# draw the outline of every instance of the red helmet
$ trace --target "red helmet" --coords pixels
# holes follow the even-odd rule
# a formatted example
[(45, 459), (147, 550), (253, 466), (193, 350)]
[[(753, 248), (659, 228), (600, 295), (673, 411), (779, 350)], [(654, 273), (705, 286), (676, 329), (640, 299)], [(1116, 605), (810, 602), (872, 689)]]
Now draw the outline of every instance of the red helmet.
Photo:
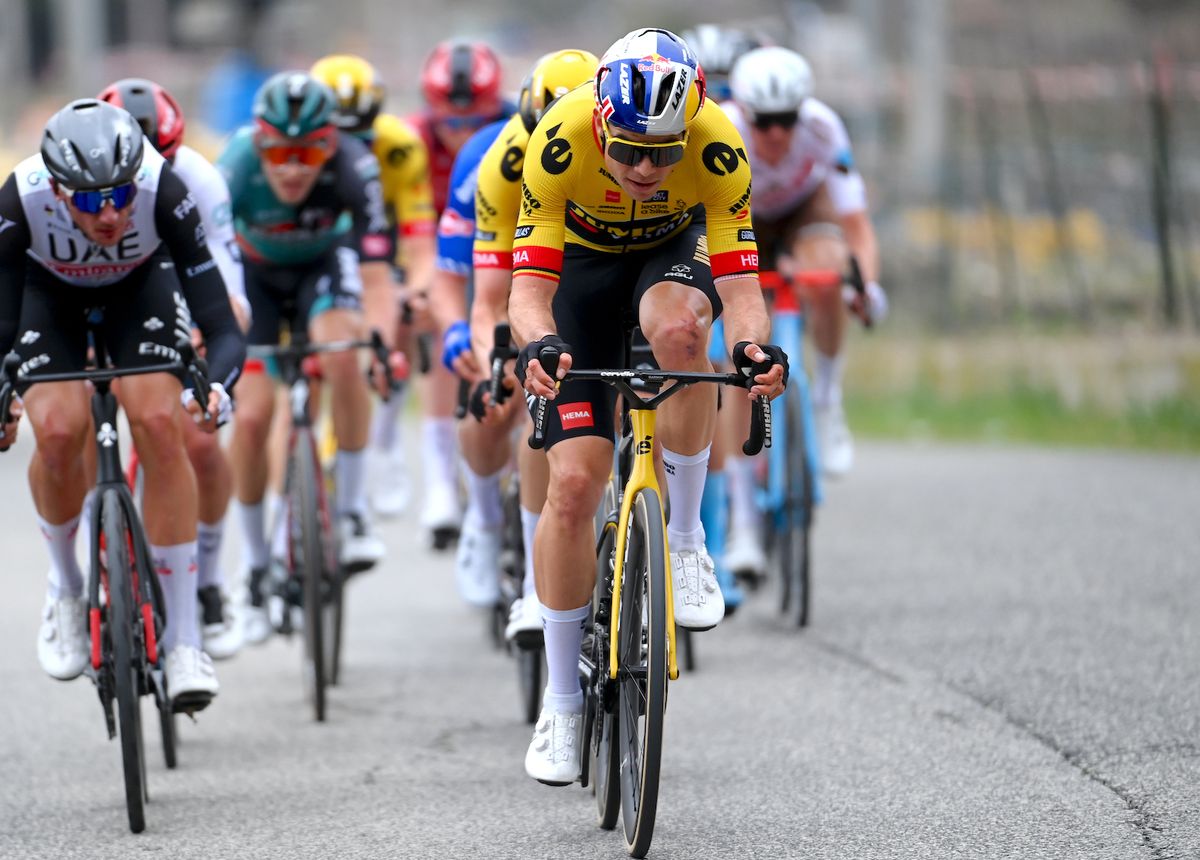
[(427, 103), (434, 111), (451, 110), (471, 110), (481, 114), (500, 110), (501, 69), (498, 58), (489, 46), (482, 42), (446, 41), (438, 44), (425, 62), (421, 75), (421, 86)]
[(185, 125), (183, 113), (174, 97), (159, 85), (146, 79), (126, 78), (111, 84), (100, 93), (99, 99), (124, 109), (132, 115), (142, 129), (147, 139), (163, 157), (171, 160), (182, 142)]

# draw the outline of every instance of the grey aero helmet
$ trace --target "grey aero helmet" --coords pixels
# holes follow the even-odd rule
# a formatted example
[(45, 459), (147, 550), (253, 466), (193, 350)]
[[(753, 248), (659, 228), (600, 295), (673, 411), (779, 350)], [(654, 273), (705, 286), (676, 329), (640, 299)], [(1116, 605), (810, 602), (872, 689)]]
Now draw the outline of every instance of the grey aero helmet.
[(41, 156), (52, 179), (73, 190), (95, 190), (124, 184), (134, 180), (142, 164), (144, 149), (144, 134), (128, 111), (95, 99), (80, 99), (70, 103), (53, 115), (45, 127), (41, 147)]

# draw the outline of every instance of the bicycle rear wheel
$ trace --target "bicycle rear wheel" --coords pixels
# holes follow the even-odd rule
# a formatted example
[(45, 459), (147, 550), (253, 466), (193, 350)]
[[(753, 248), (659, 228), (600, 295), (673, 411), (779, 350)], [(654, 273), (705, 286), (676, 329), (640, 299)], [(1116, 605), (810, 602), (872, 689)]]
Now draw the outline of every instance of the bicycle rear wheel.
[(306, 689), (317, 721), (324, 721), (326, 713), (327, 688), (332, 681), (336, 647), (336, 631), (338, 608), (341, 598), (340, 578), (333, 554), (332, 527), (324, 497), (321, 472), (314, 439), (310, 430), (303, 428), (296, 431), (292, 450), (289, 486), (289, 530), (295, 571), (301, 576), (304, 611), (304, 672)]
[(788, 491), (782, 515), (782, 527), (779, 532), (778, 558), (783, 582), (782, 610), (790, 621), (802, 628), (808, 625), (811, 589), (810, 584), (810, 528), (813, 521), (814, 476), (810, 467), (809, 446), (813, 443), (806, 434), (801, 399), (798, 393), (785, 395), (785, 451), (788, 479)]
[(124, 509), (117, 491), (104, 493), (102, 500), (102, 526), (105, 543), (104, 581), (107, 585), (107, 633), (111, 646), (112, 671), (115, 687), (126, 802), (129, 825), (132, 832), (139, 833), (145, 829), (144, 804), (146, 799), (145, 768), (139, 697), (144, 651), (140, 651), (141, 637), (135, 631), (135, 625), (141, 625), (140, 613), (135, 612), (129, 549), (131, 534)]
[(648, 852), (653, 834), (657, 806), (667, 687), (666, 567), (662, 512), (657, 492), (649, 489), (639, 491), (631, 510), (621, 593), (618, 657), (618, 706), (621, 809), (627, 848), (631, 856), (641, 858)]

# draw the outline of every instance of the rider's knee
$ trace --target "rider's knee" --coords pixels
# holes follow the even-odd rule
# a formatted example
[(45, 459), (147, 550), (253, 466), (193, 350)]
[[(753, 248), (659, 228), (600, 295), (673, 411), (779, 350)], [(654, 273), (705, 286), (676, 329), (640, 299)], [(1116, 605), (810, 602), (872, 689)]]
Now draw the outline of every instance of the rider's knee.
[(661, 316), (643, 330), (658, 362), (662, 367), (682, 368), (699, 359), (705, 358), (707, 353), (709, 326), (708, 320), (692, 307), (683, 305), (667, 315)]
[(208, 473), (218, 468), (223, 455), (220, 446), (218, 436), (214, 434), (200, 432), (186, 433), (186, 447), (189, 458), (198, 474), (202, 472)]
[(841, 226), (831, 222), (820, 222), (806, 225), (797, 231), (793, 254), (796, 264), (803, 269), (824, 269), (841, 270), (845, 265), (847, 254), (847, 248)]
[(69, 411), (62, 413), (52, 413), (42, 417), (41, 421), (36, 423), (34, 428), (39, 456), (50, 471), (54, 473), (60, 473), (71, 467), (78, 466), (81, 461), (80, 452), (87, 440), (90, 422), (86, 415)]
[(321, 356), (321, 369), (323, 376), (336, 386), (353, 384), (354, 378), (360, 373), (357, 353), (353, 351), (330, 353)]
[(134, 409), (126, 409), (127, 418), (139, 452), (145, 457), (154, 456), (159, 457), (170, 456), (183, 451), (183, 441), (180, 408), (178, 402), (151, 402), (138, 404)]
[(562, 520), (575, 523), (587, 522), (593, 518), (605, 485), (606, 476), (589, 469), (584, 461), (558, 462), (551, 467), (549, 496), (554, 501), (547, 506)]

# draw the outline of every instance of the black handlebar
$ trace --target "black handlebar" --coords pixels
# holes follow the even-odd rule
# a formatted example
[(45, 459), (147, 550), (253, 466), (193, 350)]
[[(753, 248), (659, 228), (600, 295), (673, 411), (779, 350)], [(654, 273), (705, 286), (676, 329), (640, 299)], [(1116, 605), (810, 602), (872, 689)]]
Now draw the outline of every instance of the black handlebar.
[[(534, 405), (534, 429), (528, 441), (529, 446), (535, 450), (542, 450), (545, 445), (545, 420), (547, 399), (543, 397), (538, 397)], [(537, 360), (551, 380), (555, 379), (557, 373), (560, 355), (559, 350), (552, 346), (545, 346), (539, 350)]]

